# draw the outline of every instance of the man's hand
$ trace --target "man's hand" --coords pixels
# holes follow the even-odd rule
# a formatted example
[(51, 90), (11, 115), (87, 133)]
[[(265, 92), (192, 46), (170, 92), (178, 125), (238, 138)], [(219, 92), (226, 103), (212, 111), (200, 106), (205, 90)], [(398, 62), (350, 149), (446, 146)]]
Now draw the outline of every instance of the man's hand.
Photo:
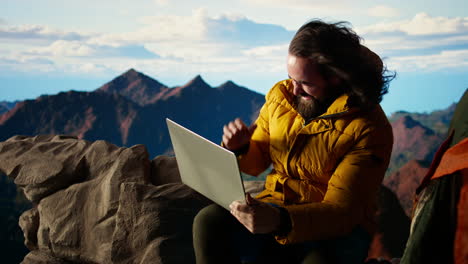
[(256, 234), (263, 234), (270, 233), (274, 232), (278, 230), (280, 226), (280, 209), (269, 204), (262, 202), (251, 197), (250, 194), (247, 194), (246, 197), (247, 204), (240, 201), (234, 201), (230, 206), (232, 216), (233, 215), (237, 218), (239, 222), (243, 224), (251, 233)]
[(241, 119), (238, 118), (223, 127), (223, 138), (222, 136), (224, 147), (232, 151), (235, 151), (240, 149), (245, 146), (249, 143), (253, 132), (256, 128), (256, 124), (252, 125), (251, 127), (247, 127)]

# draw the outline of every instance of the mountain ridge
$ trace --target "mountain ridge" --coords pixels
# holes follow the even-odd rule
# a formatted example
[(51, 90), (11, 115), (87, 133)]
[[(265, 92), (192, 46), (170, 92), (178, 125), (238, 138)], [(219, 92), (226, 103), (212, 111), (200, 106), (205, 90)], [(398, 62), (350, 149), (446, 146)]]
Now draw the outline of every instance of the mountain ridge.
[(137, 103), (142, 106), (153, 103), (160, 99), (167, 91), (169, 88), (165, 85), (154, 79), (142, 73), (138, 72), (132, 68), (127, 71), (126, 72), (100, 87), (95, 91), (101, 92), (112, 93), (116, 93), (121, 95)]
[[(240, 117), (248, 123), (252, 122), (255, 118), (252, 113), (257, 113), (264, 102), (264, 96), (230, 82), (230, 89), (218, 89), (210, 87), (199, 74), (184, 85), (171, 88), (133, 69), (130, 69), (94, 91), (88, 92), (80, 92), (74, 91), (62, 92), (55, 95), (45, 95), (32, 100), (26, 100), (17, 104), (15, 108), (10, 111), (0, 115), (0, 140), (5, 140), (10, 137), (19, 134), (29, 135), (46, 134), (67, 134), (90, 140), (103, 139), (120, 146), (130, 146), (136, 144), (145, 144), (152, 155), (159, 155), (165, 153), (171, 153), (171, 145), (164, 119), (168, 117), (217, 143), (222, 135), (222, 126), (236, 117)], [(247, 107), (240, 108), (241, 103)]]

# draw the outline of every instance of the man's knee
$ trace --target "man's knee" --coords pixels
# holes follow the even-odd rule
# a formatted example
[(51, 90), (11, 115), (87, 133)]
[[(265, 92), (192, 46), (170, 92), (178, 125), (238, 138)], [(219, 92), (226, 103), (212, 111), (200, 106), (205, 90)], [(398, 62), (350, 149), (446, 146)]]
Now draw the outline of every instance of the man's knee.
[(230, 215), (228, 211), (216, 204), (212, 204), (208, 206), (199, 211), (199, 213), (195, 216), (193, 225), (195, 226), (193, 227), (210, 226), (216, 226), (222, 224)]
[(193, 223), (193, 235), (200, 238), (206, 236), (210, 236), (224, 235), (230, 228), (231, 223), (233, 219), (232, 215), (225, 209), (216, 204), (212, 204), (202, 209), (195, 217)]

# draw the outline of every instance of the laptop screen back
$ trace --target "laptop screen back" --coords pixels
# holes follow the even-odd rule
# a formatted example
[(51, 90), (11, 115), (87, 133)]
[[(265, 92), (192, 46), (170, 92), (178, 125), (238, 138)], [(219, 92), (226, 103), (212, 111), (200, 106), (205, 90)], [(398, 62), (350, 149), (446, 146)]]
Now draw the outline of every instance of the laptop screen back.
[(228, 210), (231, 203), (236, 200), (245, 200), (245, 193), (240, 171), (235, 154), (212, 142), (181, 126), (170, 119), (166, 119), (167, 124), (182, 181), (182, 182), (211, 200)]

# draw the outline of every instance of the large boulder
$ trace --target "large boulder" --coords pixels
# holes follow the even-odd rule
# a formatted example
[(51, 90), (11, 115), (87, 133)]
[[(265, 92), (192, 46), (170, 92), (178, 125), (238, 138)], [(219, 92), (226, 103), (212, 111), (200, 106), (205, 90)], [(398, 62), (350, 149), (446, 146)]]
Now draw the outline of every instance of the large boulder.
[[(211, 202), (185, 185), (181, 183), (175, 157), (161, 156), (149, 161), (147, 151), (143, 145), (138, 145), (128, 148), (121, 148), (104, 141), (91, 142), (73, 137), (61, 136), (42, 136), (30, 137), (16, 136), (0, 143), (0, 170), (13, 179), (33, 204), (33, 208), (23, 213), (20, 219), (20, 224), (25, 236), (25, 244), (31, 251), (24, 259), (22, 263), (193, 263), (193, 252), (191, 231), (193, 218), (199, 210)], [(246, 189), (253, 193), (260, 191), (264, 185), (260, 182), (246, 183)]]

